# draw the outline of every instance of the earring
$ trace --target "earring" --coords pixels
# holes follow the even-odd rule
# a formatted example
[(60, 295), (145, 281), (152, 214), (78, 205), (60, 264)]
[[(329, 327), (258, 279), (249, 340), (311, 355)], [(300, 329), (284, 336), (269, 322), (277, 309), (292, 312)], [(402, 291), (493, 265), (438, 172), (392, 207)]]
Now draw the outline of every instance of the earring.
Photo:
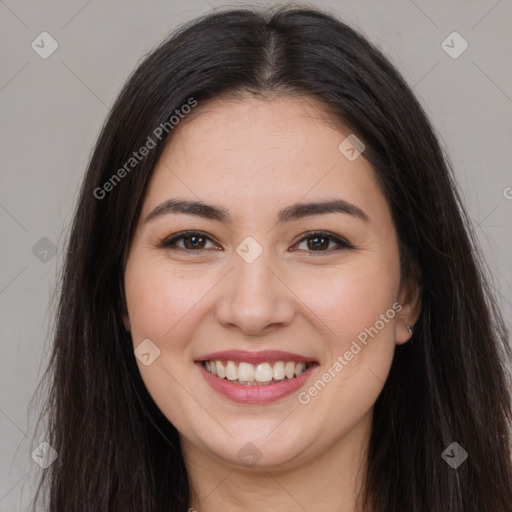
[(406, 327), (411, 335), (413, 334), (413, 327), (408, 324), (406, 324)]

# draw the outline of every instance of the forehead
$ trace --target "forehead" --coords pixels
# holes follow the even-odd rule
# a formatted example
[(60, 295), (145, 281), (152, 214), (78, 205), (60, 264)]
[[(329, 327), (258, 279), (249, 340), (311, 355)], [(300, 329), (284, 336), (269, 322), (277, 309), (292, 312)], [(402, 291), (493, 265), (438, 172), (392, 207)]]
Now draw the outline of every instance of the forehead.
[(385, 200), (377, 184), (372, 167), (363, 155), (350, 162), (338, 147), (351, 133), (330, 119), (324, 105), (314, 99), (282, 96), (263, 99), (251, 97), (213, 101), (195, 107), (193, 114), (183, 120), (173, 133), (153, 172), (147, 192), (143, 214), (171, 196), (189, 197), (228, 206), (236, 219), (237, 212), (261, 216), (262, 211), (270, 211), (303, 200), (340, 196), (379, 216), (379, 209), (386, 208)]
[[(327, 106), (313, 98), (294, 96), (275, 95), (263, 98), (256, 97), (245, 94), (232, 99), (226, 98), (211, 100), (197, 106), (181, 123), (165, 151), (174, 153), (174, 158), (180, 155), (177, 144), (185, 142), (190, 146), (195, 145), (194, 154), (199, 158), (209, 151), (213, 141), (218, 151), (236, 153), (237, 158), (241, 157), (240, 151), (244, 152), (247, 162), (256, 154), (260, 157), (265, 156), (271, 157), (276, 156), (292, 158), (299, 156), (303, 160), (308, 152), (313, 158), (318, 156), (313, 149), (318, 148), (321, 140), (325, 140), (324, 149), (333, 142), (324, 138), (329, 131), (337, 140), (341, 132), (351, 133), (327, 111)], [(229, 158), (231, 154), (225, 154), (225, 159)]]

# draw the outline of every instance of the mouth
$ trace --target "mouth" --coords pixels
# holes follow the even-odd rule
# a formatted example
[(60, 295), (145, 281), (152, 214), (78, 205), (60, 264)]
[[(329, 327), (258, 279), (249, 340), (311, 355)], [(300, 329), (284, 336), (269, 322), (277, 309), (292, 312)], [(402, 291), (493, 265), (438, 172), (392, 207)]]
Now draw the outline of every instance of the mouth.
[(248, 352), (242, 351), (225, 351), (207, 355), (194, 361), (207, 382), (216, 392), (233, 401), (246, 404), (263, 403), (275, 401), (288, 395), (302, 387), (319, 363), (313, 359), (298, 355), (279, 351)]
[(316, 364), (315, 362), (276, 361), (274, 362), (270, 361), (257, 364), (252, 364), (244, 361), (222, 360), (208, 360), (200, 362), (207, 371), (218, 378), (227, 380), (237, 385), (254, 386), (266, 386), (274, 384), (297, 377)]

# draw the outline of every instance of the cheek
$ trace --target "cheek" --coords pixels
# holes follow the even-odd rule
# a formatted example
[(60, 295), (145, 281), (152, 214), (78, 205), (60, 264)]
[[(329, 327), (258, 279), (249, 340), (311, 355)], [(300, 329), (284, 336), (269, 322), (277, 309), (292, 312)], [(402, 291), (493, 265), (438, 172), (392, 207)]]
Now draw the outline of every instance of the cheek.
[(209, 287), (204, 275), (199, 272), (190, 273), (179, 272), (171, 267), (154, 262), (146, 263), (134, 261), (132, 267), (127, 267), (126, 280), (126, 293), (134, 343), (140, 342), (141, 339), (148, 338), (157, 342), (172, 338), (181, 339), (183, 336), (173, 336), (172, 332), (181, 332), (187, 327), (187, 318), (204, 295)]
[[(308, 286), (308, 290), (315, 289), (317, 293), (308, 295), (307, 305), (323, 320), (318, 324), (324, 335), (326, 354), (321, 370), (313, 384), (301, 398), (302, 403), (312, 403), (312, 407), (325, 408), (336, 420), (331, 425), (355, 424), (372, 406), (380, 393), (388, 375), (394, 353), (396, 315), (400, 307), (396, 301), (396, 292), (399, 280), (399, 266), (395, 263), (382, 265), (366, 262), (322, 277), (317, 276), (315, 288)], [(338, 431), (333, 425), (333, 436)], [(328, 381), (325, 385), (318, 380)]]
[(143, 254), (135, 253), (127, 267), (125, 277), (126, 295), (131, 326), (131, 333), (134, 349), (144, 340), (149, 338), (158, 348), (161, 354), (147, 367), (138, 358), (136, 362), (143, 381), (152, 398), (163, 413), (180, 431), (187, 432), (189, 428), (183, 413), (190, 410), (195, 414), (200, 414), (195, 408), (195, 401), (190, 399), (190, 395), (182, 390), (193, 390), (193, 384), (190, 380), (190, 355), (188, 351), (189, 341), (194, 335), (196, 307), (211, 286), (200, 272), (189, 272), (177, 271), (163, 261), (145, 259)]
[[(325, 335), (325, 339), (329, 340), (330, 349), (338, 355), (348, 349), (351, 343), (360, 333), (373, 326), (378, 322), (377, 329), (382, 332), (382, 338), (392, 334), (396, 312), (392, 307), (396, 300), (396, 293), (399, 281), (399, 268), (395, 263), (391, 265), (374, 265), (367, 261), (330, 272), (315, 275), (313, 282), (309, 279), (297, 280), (298, 294), (322, 322), (317, 325)], [(386, 315), (382, 325), (381, 315)]]

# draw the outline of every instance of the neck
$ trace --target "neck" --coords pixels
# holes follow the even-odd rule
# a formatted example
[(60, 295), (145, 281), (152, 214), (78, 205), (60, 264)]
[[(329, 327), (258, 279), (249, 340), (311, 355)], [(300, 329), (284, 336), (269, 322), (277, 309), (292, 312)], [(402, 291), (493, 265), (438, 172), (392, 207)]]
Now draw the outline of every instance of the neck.
[(207, 455), (182, 437), (182, 448), (188, 474), (191, 493), (190, 507), (200, 512), (228, 512), (236, 510), (252, 511), (271, 510), (275, 512), (305, 511), (312, 512), (323, 512), (327, 510), (341, 512), (360, 512), (360, 506), (357, 500), (361, 490), (366, 472), (366, 457), (371, 429), (371, 411), (349, 432), (340, 437), (334, 445), (330, 445), (322, 451), (313, 453), (300, 464), (287, 463), (279, 466), (249, 468), (237, 466)]

